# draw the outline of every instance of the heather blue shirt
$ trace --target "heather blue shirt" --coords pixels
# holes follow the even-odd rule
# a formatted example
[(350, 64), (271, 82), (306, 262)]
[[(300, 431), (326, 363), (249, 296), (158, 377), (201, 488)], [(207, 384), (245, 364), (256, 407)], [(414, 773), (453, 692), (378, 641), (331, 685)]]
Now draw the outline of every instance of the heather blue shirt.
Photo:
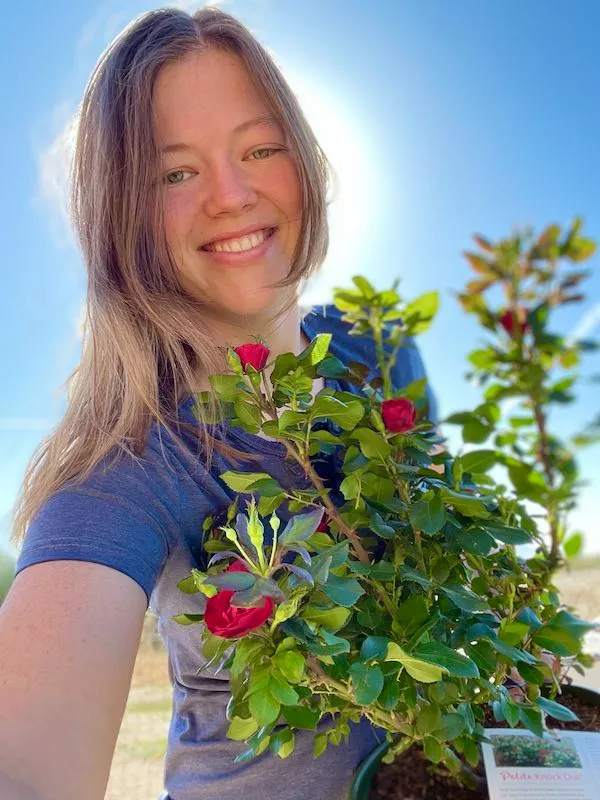
[[(182, 439), (193, 449), (191, 454), (184, 453), (164, 429), (154, 423), (142, 459), (124, 458), (108, 471), (98, 467), (81, 486), (62, 489), (46, 502), (30, 525), (17, 564), (17, 572), (35, 563), (60, 559), (87, 561), (103, 564), (123, 572), (137, 582), (145, 592), (167, 650), (169, 673), (173, 689), (173, 707), (165, 766), (165, 785), (169, 800), (263, 800), (269, 798), (280, 800), (341, 800), (347, 797), (352, 774), (360, 762), (378, 743), (377, 733), (366, 721), (353, 726), (349, 743), (331, 747), (316, 761), (312, 754), (312, 732), (297, 732), (294, 754), (283, 760), (267, 751), (253, 761), (236, 765), (233, 758), (246, 747), (227, 738), (225, 709), (230, 696), (227, 673), (206, 669), (199, 675), (195, 674), (202, 661), (199, 625), (182, 626), (171, 619), (174, 614), (202, 612), (205, 599), (202, 594), (185, 595), (176, 586), (194, 567), (203, 566), (205, 558), (199, 547), (201, 523), (208, 514), (220, 514), (236, 496), (218, 477), (229, 468), (269, 472), (286, 488), (308, 486), (300, 467), (285, 460), (285, 446), (230, 426), (224, 431), (224, 440), (245, 452), (259, 455), (261, 462), (237, 467), (216, 452), (209, 471), (195, 455), (194, 435), (181, 429)], [(333, 333), (330, 351), (344, 362), (358, 361), (375, 367), (374, 346), (369, 340), (351, 337), (338, 309), (331, 305), (316, 307), (303, 318), (302, 329), (309, 339), (322, 332)], [(399, 388), (425, 375), (423, 364), (414, 345), (401, 348), (393, 374), (393, 384)], [(194, 398), (190, 396), (178, 407), (181, 420), (197, 425), (192, 409)], [(326, 387), (356, 392), (357, 387), (327, 379)], [(436, 400), (429, 391), (429, 417), (437, 422)], [(326, 461), (319, 465), (326, 475)]]

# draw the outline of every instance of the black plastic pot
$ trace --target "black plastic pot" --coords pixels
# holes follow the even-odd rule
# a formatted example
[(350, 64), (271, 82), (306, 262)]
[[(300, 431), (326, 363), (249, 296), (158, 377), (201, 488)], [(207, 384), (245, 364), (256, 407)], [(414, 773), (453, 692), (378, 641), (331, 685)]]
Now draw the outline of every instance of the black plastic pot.
[[(384, 742), (371, 752), (356, 771), (348, 800), (368, 800), (374, 777), (382, 763), (382, 759), (388, 748), (388, 744)], [(566, 685), (562, 687), (563, 694), (570, 694), (588, 703), (593, 706), (600, 707), (600, 692), (586, 687), (571, 685)]]

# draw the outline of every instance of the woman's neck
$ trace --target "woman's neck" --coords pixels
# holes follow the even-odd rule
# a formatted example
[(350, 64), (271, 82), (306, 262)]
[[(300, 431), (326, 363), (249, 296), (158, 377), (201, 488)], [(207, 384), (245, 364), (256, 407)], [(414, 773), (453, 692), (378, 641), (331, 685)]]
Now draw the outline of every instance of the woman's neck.
[[(247, 342), (255, 341), (255, 336), (261, 336), (270, 352), (269, 361), (272, 362), (279, 354), (292, 352), (297, 355), (304, 350), (310, 341), (303, 332), (300, 324), (302, 316), (300, 306), (296, 303), (281, 316), (273, 322), (269, 324), (257, 320), (240, 322), (219, 320), (211, 321), (211, 328), (214, 333), (215, 339), (223, 348), (227, 346), (236, 347)], [(208, 375), (199, 373), (196, 391), (210, 390)], [(223, 370), (228, 369), (224, 361)]]

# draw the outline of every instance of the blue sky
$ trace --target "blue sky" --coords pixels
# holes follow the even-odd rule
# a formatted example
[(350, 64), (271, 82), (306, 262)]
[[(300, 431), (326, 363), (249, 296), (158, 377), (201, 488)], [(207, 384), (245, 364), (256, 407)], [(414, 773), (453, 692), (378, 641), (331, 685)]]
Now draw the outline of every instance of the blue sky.
[[(479, 333), (472, 320), (465, 318), (451, 292), (463, 286), (470, 274), (461, 255), (476, 231), (494, 239), (509, 233), (515, 225), (567, 224), (576, 213), (584, 217), (587, 234), (600, 239), (600, 60), (597, 47), (600, 7), (595, 0), (506, 0), (502, 3), (477, 0), (430, 0), (426, 2), (333, 0), (235, 0), (221, 5), (247, 24), (275, 56), (291, 82), (340, 178), (339, 195), (331, 210), (332, 245), (321, 279), (309, 290), (311, 300), (326, 301), (331, 286), (346, 284), (354, 273), (363, 273), (382, 289), (398, 275), (407, 298), (437, 288), (443, 299), (437, 323), (421, 339), (422, 352), (444, 415), (475, 405), (479, 392), (464, 381), (465, 354), (476, 345)], [(151, 7), (127, 0), (107, 3), (35, 0), (10, 6), (2, 13), (5, 33), (0, 54), (0, 81), (4, 123), (0, 128), (0, 157), (5, 178), (0, 196), (0, 240), (5, 284), (1, 299), (3, 389), (0, 402), (0, 547), (15, 555), (8, 543), (10, 512), (30, 454), (59, 418), (65, 402), (62, 384), (79, 359), (78, 325), (85, 289), (85, 273), (61, 211), (67, 166), (61, 141), (100, 51), (129, 20)], [(600, 551), (595, 499), (600, 493), (600, 453), (589, 450), (579, 457), (583, 475), (589, 482), (571, 522), (585, 532), (588, 552)], [(600, 272), (596, 255), (584, 305), (564, 309), (557, 318), (558, 330), (600, 335)], [(577, 404), (552, 419), (561, 434), (569, 434), (600, 411), (598, 385), (584, 384)], [(588, 357), (583, 375), (600, 372), (600, 355)]]

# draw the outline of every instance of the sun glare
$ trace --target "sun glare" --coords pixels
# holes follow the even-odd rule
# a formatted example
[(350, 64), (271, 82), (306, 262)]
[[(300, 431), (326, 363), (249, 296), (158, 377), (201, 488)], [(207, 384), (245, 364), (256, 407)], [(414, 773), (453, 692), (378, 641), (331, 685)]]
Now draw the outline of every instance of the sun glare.
[(330, 244), (328, 256), (319, 275), (306, 288), (302, 297), (302, 306), (325, 302), (331, 298), (333, 287), (349, 284), (352, 274), (363, 273), (369, 269), (369, 243), (376, 225), (375, 212), (380, 205), (376, 200), (378, 189), (381, 185), (378, 174), (379, 166), (373, 156), (373, 148), (369, 141), (369, 134), (359, 119), (358, 109), (351, 109), (343, 100), (296, 73), (285, 70), (286, 76), (320, 144), (333, 167), (334, 174), (330, 196)]

